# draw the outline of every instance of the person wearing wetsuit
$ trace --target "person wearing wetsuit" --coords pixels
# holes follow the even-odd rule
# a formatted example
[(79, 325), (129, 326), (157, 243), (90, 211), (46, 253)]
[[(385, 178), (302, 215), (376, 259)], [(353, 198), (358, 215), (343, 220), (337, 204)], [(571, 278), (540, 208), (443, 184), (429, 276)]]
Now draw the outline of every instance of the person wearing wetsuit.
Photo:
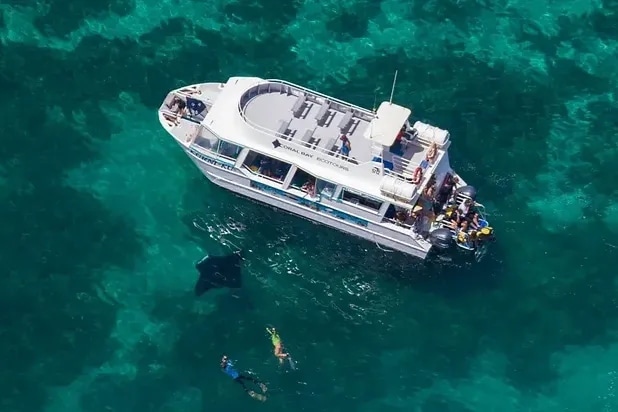
[(279, 359), (280, 363), (283, 363), (283, 360), (289, 356), (284, 350), (281, 339), (278, 333), (274, 327), (272, 328), (266, 328), (266, 330), (270, 335), (272, 343), (274, 347), (274, 355)]
[(248, 375), (242, 374), (236, 370), (233, 366), (232, 362), (224, 355), (221, 360), (221, 364), (220, 364), (222, 371), (231, 377), (234, 381), (239, 383), (242, 386), (243, 390), (253, 398), (262, 401), (266, 401), (266, 396), (262, 394), (259, 394), (254, 391), (247, 388), (246, 383), (248, 381), (252, 382), (260, 387), (261, 391), (265, 394), (267, 390), (267, 386), (254, 377)]

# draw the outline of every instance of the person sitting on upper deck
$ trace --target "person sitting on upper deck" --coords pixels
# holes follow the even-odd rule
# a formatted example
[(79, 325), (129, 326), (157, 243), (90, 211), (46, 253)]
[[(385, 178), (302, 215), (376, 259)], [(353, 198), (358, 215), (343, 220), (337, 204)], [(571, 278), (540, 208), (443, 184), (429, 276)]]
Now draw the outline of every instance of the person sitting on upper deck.
[(404, 124), (398, 133), (395, 140), (395, 144), (397, 144), (401, 143), (401, 141), (406, 131), (406, 127)]
[(340, 138), (341, 142), (342, 140), (342, 145), (340, 151), (344, 156), (349, 157), (349, 154), (351, 150), (351, 143), (348, 137), (344, 134), (342, 134)]
[(416, 185), (420, 184), (422, 182), (423, 178), (423, 168), (420, 166), (418, 166), (415, 170), (413, 175), (411, 179), (409, 179), (410, 182)]
[(436, 143), (433, 141), (430, 145), (426, 155), (426, 160), (432, 163), (436, 160), (438, 153), (438, 148)]
[(167, 105), (171, 112), (176, 113), (176, 118), (174, 121), (176, 125), (180, 124), (181, 117), (186, 113), (186, 102), (181, 98), (177, 96), (174, 96), (170, 104)]

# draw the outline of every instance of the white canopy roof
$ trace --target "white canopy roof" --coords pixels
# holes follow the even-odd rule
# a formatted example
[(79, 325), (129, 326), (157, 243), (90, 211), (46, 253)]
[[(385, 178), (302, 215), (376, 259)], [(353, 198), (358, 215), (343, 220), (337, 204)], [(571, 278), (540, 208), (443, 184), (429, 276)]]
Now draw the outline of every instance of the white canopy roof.
[(376, 143), (390, 147), (394, 142), (398, 134), (411, 113), (410, 109), (388, 102), (382, 102), (378, 109), (375, 117), (371, 122), (365, 132), (364, 137)]

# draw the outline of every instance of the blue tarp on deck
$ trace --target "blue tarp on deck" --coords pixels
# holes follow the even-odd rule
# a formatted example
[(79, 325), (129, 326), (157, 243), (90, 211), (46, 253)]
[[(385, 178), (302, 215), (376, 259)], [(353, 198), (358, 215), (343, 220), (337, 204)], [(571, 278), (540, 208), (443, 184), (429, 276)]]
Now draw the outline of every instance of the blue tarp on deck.
[(201, 113), (206, 109), (206, 104), (201, 101), (187, 96), (186, 100), (187, 102), (187, 106), (191, 115), (197, 115)]

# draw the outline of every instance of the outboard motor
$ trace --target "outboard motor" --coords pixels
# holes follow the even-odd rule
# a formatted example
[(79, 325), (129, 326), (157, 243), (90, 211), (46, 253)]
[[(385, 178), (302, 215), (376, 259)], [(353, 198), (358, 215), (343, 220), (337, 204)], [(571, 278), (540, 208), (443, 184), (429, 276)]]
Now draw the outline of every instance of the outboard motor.
[(454, 241), (452, 236), (453, 236), (450, 230), (446, 228), (439, 228), (429, 233), (429, 242), (434, 246), (439, 249), (448, 249), (452, 245)]
[(456, 189), (455, 194), (456, 197), (460, 195), (462, 195), (468, 197), (474, 201), (476, 199), (477, 191), (473, 186), (467, 185)]

